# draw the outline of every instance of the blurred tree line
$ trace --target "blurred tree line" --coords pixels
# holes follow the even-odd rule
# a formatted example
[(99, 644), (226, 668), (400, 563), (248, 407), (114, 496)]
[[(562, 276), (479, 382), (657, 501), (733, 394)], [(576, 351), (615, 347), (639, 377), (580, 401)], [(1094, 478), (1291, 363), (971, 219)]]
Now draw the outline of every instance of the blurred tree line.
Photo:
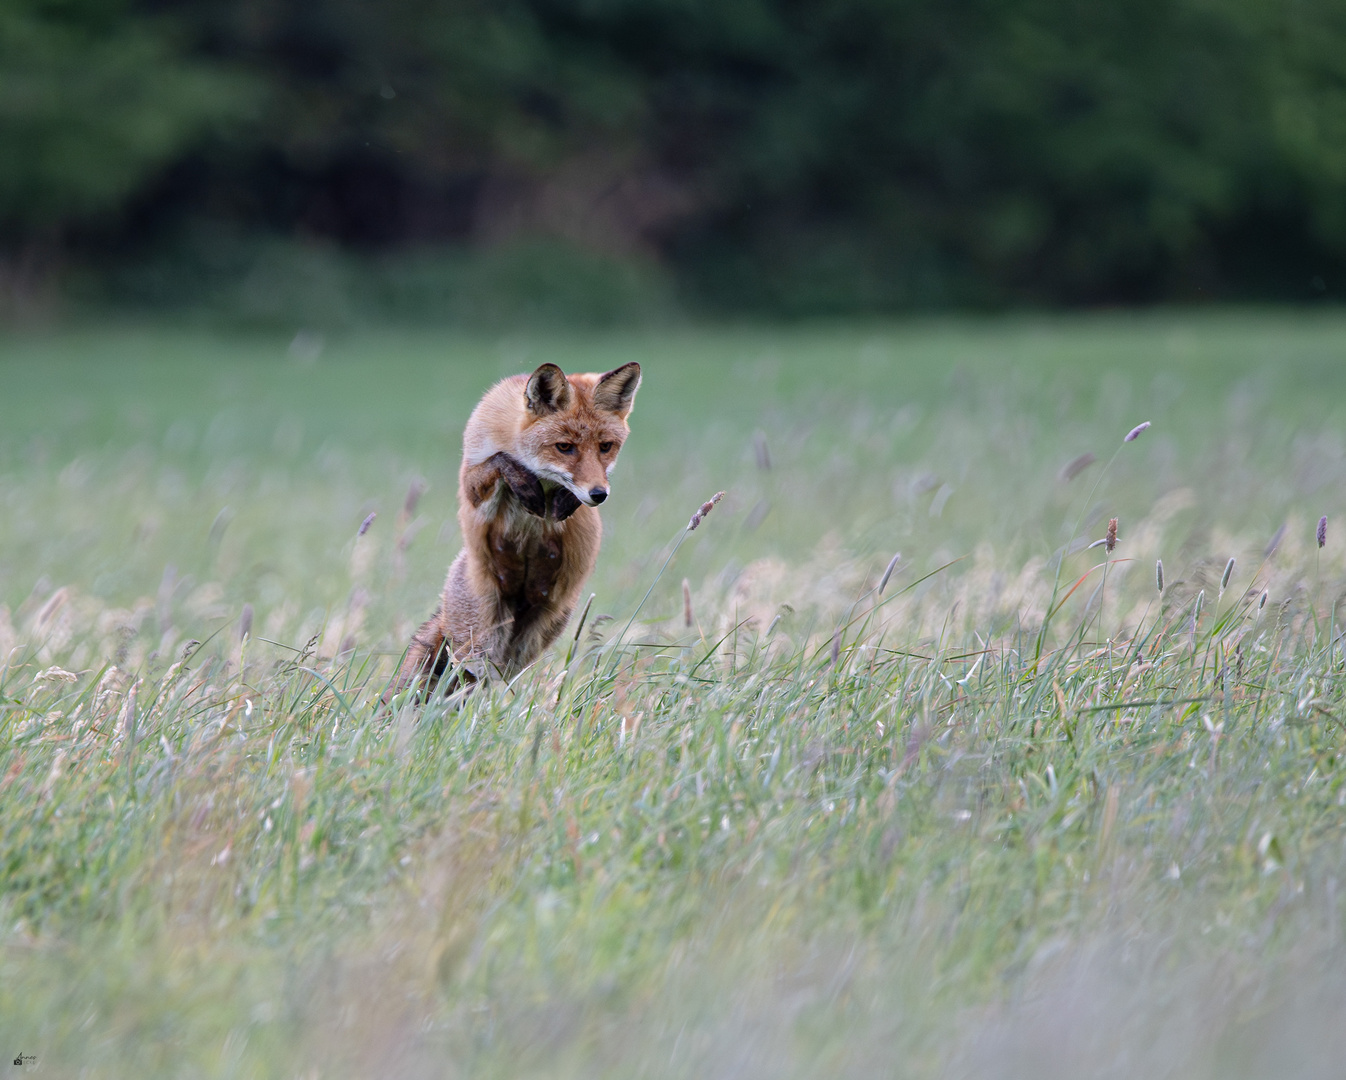
[(1314, 298), (1346, 289), (1346, 4), (1333, 0), (384, 0), (8, 0), (0, 12), (0, 276), (8, 296), (37, 295), (54, 280), (84, 296), (183, 305), (226, 291), (272, 305), (299, 281), (337, 297), (378, 293), (389, 310), (481, 311), (491, 289), (602, 293), (614, 316), (664, 285), (699, 310), (832, 314), (957, 305), (1120, 303), (1199, 298)]

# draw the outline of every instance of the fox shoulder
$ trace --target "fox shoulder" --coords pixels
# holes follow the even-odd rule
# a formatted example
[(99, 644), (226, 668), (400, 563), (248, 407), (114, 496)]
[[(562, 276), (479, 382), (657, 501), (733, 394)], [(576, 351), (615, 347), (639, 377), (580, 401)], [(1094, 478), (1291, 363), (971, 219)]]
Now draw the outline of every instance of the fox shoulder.
[(473, 411), (464, 429), (464, 462), (468, 465), (480, 464), (498, 452), (517, 453), (519, 437), (526, 421), (524, 399), (528, 376), (514, 375), (501, 380), (489, 389)]

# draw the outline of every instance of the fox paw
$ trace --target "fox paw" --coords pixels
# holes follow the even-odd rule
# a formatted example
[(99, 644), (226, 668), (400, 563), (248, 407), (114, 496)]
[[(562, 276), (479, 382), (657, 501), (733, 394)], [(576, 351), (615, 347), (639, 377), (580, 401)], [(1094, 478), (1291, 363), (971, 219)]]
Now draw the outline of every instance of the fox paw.
[(567, 488), (555, 487), (549, 495), (546, 517), (558, 521), (564, 521), (575, 512), (581, 504), (579, 499)]

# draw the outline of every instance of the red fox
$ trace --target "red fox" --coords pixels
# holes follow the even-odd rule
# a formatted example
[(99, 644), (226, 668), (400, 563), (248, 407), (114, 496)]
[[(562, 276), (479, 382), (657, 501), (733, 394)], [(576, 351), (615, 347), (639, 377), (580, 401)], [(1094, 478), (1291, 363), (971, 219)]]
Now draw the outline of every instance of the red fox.
[(531, 374), (508, 377), (491, 388), (473, 411), (464, 430), (464, 454), (459, 476), (458, 515), (464, 548), (450, 566), (438, 608), (414, 636), (390, 695), (419, 682), (425, 697), (432, 692), (451, 663), (463, 664), (467, 682), (491, 672), (508, 678), (533, 662), (561, 633), (597, 560), (602, 525), (596, 507), (609, 496), (609, 473), (630, 430), (627, 423), (641, 379), (641, 367), (633, 361), (604, 374), (565, 374), (555, 364), (544, 364)]

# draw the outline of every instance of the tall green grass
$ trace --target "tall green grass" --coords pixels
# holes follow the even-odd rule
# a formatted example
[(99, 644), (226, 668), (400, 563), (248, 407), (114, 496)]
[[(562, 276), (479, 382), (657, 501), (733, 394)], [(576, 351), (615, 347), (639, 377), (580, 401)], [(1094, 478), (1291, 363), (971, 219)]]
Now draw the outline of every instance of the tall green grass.
[[(337, 343), (310, 368), (285, 359), (284, 342), (219, 343), (136, 330), (11, 344), (7, 364), (0, 694), (0, 1052), (29, 1052), (56, 1075), (963, 1076), (1331, 1075), (1341, 1051), (1342, 714), (1343, 452), (1338, 373), (1346, 323), (1233, 316), (853, 329), (457, 343), (393, 337)], [(381, 711), (375, 702), (457, 543), (451, 527), (454, 426), (496, 369), (548, 360), (597, 369), (634, 355), (648, 370), (614, 492), (592, 613), (535, 668), (460, 705)], [(718, 486), (731, 494), (690, 534), (686, 518)], [(1103, 459), (1066, 481), (1060, 468), (1087, 451)], [(1086, 547), (1119, 517), (1117, 550)], [(404, 496), (418, 474), (432, 485), (413, 507)]]

